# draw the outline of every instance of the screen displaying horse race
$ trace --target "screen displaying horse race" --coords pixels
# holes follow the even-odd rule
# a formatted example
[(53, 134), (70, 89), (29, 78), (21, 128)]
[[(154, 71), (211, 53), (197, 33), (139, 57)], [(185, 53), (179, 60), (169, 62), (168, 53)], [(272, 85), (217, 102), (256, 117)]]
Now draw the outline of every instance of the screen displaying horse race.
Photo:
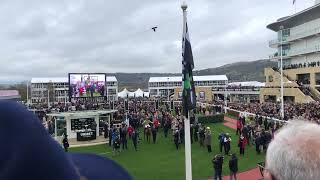
[(70, 73), (69, 76), (69, 81), (70, 95), (72, 98), (93, 97), (100, 97), (105, 96), (106, 75), (107, 74), (79, 74), (73, 73), (75, 74)]

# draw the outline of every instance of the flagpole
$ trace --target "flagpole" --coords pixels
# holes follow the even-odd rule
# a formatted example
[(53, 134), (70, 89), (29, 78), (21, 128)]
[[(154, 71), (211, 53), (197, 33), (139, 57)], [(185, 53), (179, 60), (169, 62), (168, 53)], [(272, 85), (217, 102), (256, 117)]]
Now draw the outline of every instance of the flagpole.
[[(191, 148), (190, 131), (190, 113), (188, 110), (188, 118), (184, 117), (185, 120), (184, 120), (185, 146), (185, 172), (186, 180), (192, 180), (192, 172), (191, 155)], [(184, 1), (183, 3), (181, 6), (181, 7), (183, 11), (183, 32), (185, 33), (186, 28), (186, 24), (187, 14), (186, 10), (188, 6), (187, 5)]]

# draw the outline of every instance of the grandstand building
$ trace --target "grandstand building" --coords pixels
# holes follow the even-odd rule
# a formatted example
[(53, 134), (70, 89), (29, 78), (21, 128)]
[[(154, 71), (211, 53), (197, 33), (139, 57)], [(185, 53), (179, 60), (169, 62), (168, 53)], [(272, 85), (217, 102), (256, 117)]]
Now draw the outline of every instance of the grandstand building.
[[(169, 97), (169, 96), (176, 100), (181, 99), (182, 93), (182, 77), (180, 76), (175, 76), (171, 77), (150, 77), (148, 84), (149, 93), (152, 98), (152, 96), (165, 97)], [(194, 80), (196, 93), (197, 95), (197, 99), (201, 101), (212, 101), (214, 97), (213, 98), (213, 93), (212, 93), (214, 88), (224, 88), (228, 85), (228, 80), (226, 75), (211, 75), (209, 76), (193, 76)]]
[(264, 87), (266, 83), (263, 83), (255, 81), (249, 81), (247, 82), (236, 82), (228, 83), (227, 87), (225, 88), (213, 88), (213, 93), (215, 97), (216, 101), (220, 97), (217, 95), (223, 96), (227, 93), (228, 101), (231, 103), (246, 103), (259, 102), (260, 100), (260, 89)]
[(269, 41), (269, 47), (277, 49), (275, 53), (270, 56), (270, 59), (278, 61), (279, 66), (276, 68), (265, 68), (266, 83), (265, 87), (261, 88), (260, 97), (260, 102), (271, 101), (280, 101), (280, 59), (282, 53), (283, 63), (284, 101), (287, 102), (307, 103), (319, 99), (320, 95), (320, 1), (317, 0), (314, 6), (292, 15), (281, 18), (275, 22), (268, 25), (267, 28), (277, 33), (277, 39)]
[[(50, 78), (32, 78), (31, 83), (31, 104), (41, 104), (48, 103), (48, 98), (50, 103), (64, 103), (68, 101), (69, 101), (69, 94), (68, 96), (69, 89), (68, 78), (62, 77), (54, 77)], [(118, 87), (118, 85), (117, 80), (115, 76), (107, 76), (107, 95), (109, 100), (113, 100), (117, 99)], [(49, 92), (48, 94), (48, 90), (49, 88)]]

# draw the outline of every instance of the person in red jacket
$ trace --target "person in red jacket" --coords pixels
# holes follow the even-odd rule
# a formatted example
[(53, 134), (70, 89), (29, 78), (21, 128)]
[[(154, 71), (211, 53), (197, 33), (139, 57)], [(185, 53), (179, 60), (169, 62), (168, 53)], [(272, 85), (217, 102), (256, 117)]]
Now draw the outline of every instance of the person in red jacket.
[(134, 129), (130, 124), (127, 130), (129, 137), (130, 138), (131, 138), (133, 133)]
[(245, 137), (244, 139), (244, 136), (241, 135), (238, 142), (238, 146), (240, 150), (240, 155), (241, 155), (245, 156), (244, 155), (245, 146), (247, 145), (247, 141)]
[(238, 131), (241, 136), (241, 134), (242, 124), (240, 120), (237, 121), (237, 126), (236, 135), (238, 135)]

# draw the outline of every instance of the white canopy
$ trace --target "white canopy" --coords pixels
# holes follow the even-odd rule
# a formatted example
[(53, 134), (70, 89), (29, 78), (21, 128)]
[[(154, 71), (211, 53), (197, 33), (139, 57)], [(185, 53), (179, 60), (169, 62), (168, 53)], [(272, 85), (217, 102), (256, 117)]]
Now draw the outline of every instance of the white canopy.
[(118, 93), (118, 97), (124, 98), (131, 95), (128, 95), (132, 92), (130, 92), (125, 88), (125, 89)]
[(128, 96), (129, 97), (149, 97), (149, 92), (145, 92), (143, 91), (139, 88), (140, 89), (135, 90), (137, 91), (131, 92), (126, 89), (125, 89), (122, 91), (118, 93), (118, 97), (125, 98)]

